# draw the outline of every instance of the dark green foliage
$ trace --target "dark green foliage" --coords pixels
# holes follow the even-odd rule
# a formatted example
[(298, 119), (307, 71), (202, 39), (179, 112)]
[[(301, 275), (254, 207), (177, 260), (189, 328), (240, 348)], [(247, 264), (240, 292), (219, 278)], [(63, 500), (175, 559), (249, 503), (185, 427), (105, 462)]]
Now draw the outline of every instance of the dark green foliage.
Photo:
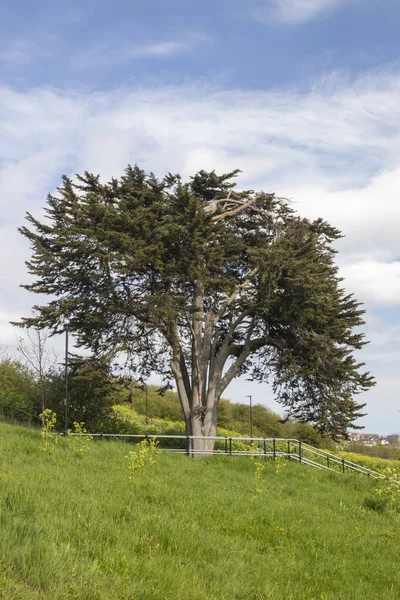
[[(0, 418), (39, 425), (41, 421), (39, 416), (42, 411), (42, 394), (44, 390), (45, 402), (45, 407), (54, 411), (57, 415), (57, 427), (61, 430), (64, 426), (65, 375), (63, 367), (53, 369), (46, 373), (39, 381), (32, 371), (19, 361), (6, 358), (0, 362)], [(69, 412), (68, 427), (71, 427), (74, 421), (83, 421), (93, 432), (101, 426), (106, 428), (112, 426), (112, 406), (116, 400), (115, 395), (118, 390), (108, 364), (101, 360), (90, 358), (85, 359), (76, 357), (70, 361), (68, 378), (69, 390), (68, 396)]]
[(211, 435), (215, 432), (218, 400), (234, 377), (244, 374), (258, 382), (272, 381), (277, 399), (294, 418), (314, 424), (321, 432), (341, 438), (360, 415), (364, 406), (354, 398), (375, 383), (352, 355), (366, 343), (358, 329), (363, 323), (363, 313), (358, 302), (341, 288), (332, 246), (341, 233), (321, 219), (311, 221), (299, 217), (286, 201), (264, 192), (234, 191), (236, 171), (222, 176), (201, 171), (187, 183), (171, 173), (161, 181), (137, 168), (128, 167), (124, 175), (105, 184), (88, 172), (74, 182), (65, 176), (57, 195), (50, 195), (43, 224), (28, 213), (29, 227), (21, 227), (21, 232), (31, 243), (33, 254), (27, 268), (37, 279), (26, 289), (53, 297), (45, 306), (36, 306), (37, 316), (23, 320), (24, 326), (47, 327), (54, 333), (61, 331), (63, 318), (68, 316), (78, 344), (96, 354), (110, 357), (123, 351), (135, 376), (156, 371), (166, 378), (175, 378), (188, 433)]
[[(68, 427), (71, 428), (74, 422), (84, 422), (87, 429), (92, 432), (112, 428), (112, 412), (111, 408), (114, 400), (115, 385), (107, 362), (98, 359), (75, 357), (69, 365), (68, 388)], [(48, 398), (47, 407), (57, 413), (57, 425), (59, 430), (64, 429), (64, 413), (65, 383), (64, 372), (62, 370), (48, 374)]]
[(29, 422), (33, 420), (38, 419), (38, 415), (41, 410), (39, 398), (36, 393), (36, 384), (32, 373), (23, 365), (17, 361), (7, 358), (0, 361), (0, 415), (1, 417), (18, 421)]

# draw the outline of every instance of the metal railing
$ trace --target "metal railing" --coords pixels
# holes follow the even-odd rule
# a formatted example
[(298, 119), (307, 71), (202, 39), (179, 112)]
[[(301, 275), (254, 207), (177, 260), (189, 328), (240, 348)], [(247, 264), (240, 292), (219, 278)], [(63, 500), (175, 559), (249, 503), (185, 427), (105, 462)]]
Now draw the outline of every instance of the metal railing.
[[(116, 439), (121, 438), (133, 442), (148, 439), (156, 439), (161, 449), (168, 451), (186, 454), (190, 456), (203, 455), (217, 455), (248, 456), (270, 458), (284, 458), (295, 461), (304, 465), (339, 473), (354, 472), (374, 478), (386, 479), (384, 475), (331, 453), (321, 450), (295, 439), (287, 438), (272, 438), (205, 436), (168, 435), (138, 434), (88, 433), (71, 433), (67, 435), (80, 436), (89, 436), (99, 439)], [(199, 441), (214, 443), (212, 448), (202, 447)], [(171, 445), (173, 441), (177, 443)]]

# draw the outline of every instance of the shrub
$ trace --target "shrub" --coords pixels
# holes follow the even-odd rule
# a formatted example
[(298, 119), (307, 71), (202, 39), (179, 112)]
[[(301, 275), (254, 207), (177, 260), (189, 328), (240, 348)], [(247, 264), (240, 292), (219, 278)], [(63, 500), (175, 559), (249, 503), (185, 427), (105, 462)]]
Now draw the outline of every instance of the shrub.
[[(112, 413), (112, 396), (113, 386), (110, 367), (106, 361), (90, 357), (85, 359), (76, 358), (70, 363), (68, 383), (68, 427), (72, 427), (74, 423), (84, 422), (87, 429), (92, 432), (99, 431), (102, 426), (109, 427), (109, 423)], [(48, 388), (47, 393), (49, 407), (60, 415), (63, 411), (65, 388), (65, 373), (61, 370), (51, 373), (48, 377)]]
[(137, 449), (128, 453), (125, 458), (128, 462), (129, 479), (134, 480), (137, 473), (144, 468), (154, 465), (156, 462), (156, 457), (159, 452), (158, 447), (158, 443), (154, 438), (150, 438), (139, 443)]
[(6, 358), (0, 362), (0, 416), (13, 420), (19, 421), (30, 422), (38, 419), (38, 414), (40, 411), (40, 404), (36, 395), (34, 375), (23, 365), (17, 361)]
[(56, 413), (49, 409), (45, 409), (39, 416), (42, 421), (42, 429), (41, 433), (42, 441), (42, 450), (47, 453), (51, 453), (58, 441), (55, 431), (57, 422), (57, 417)]
[[(126, 405), (117, 405), (113, 407), (113, 433), (117, 433), (155, 436), (159, 435), (182, 436), (186, 436), (185, 423), (152, 418), (150, 423), (146, 424), (145, 416), (137, 414), (135, 410), (130, 406)], [(186, 440), (177, 438), (172, 440), (166, 439), (158, 439), (160, 448), (169, 448), (186, 449)], [(217, 435), (228, 438), (241, 437), (238, 432), (218, 428)], [(249, 445), (242, 441), (232, 441), (232, 451), (249, 450)], [(227, 442), (224, 440), (216, 440), (215, 449), (221, 450), (225, 450)]]
[[(72, 429), (68, 429), (67, 443), (69, 448), (77, 457), (82, 458), (85, 453), (87, 453), (90, 448), (91, 442), (93, 441), (93, 437), (89, 435), (81, 435), (87, 433), (84, 422), (74, 422)], [(77, 435), (70, 435), (72, 434), (79, 434)]]
[(386, 504), (389, 510), (394, 511), (398, 511), (400, 508), (400, 476), (390, 467), (384, 470), (385, 479), (379, 481), (376, 491), (376, 497)]

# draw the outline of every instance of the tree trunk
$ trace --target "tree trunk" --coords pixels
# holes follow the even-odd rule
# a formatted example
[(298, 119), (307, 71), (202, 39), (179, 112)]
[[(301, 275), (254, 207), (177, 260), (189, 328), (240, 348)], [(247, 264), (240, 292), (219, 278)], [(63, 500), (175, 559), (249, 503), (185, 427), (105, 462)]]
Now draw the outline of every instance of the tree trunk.
[(188, 440), (188, 452), (191, 456), (212, 454), (214, 449), (215, 441), (213, 438), (216, 434), (216, 410), (215, 413), (215, 418), (208, 421), (204, 418), (203, 420), (201, 413), (197, 413), (193, 410), (186, 420), (186, 432), (188, 436), (195, 436)]
[(219, 313), (204, 312), (204, 286), (200, 281), (196, 281), (194, 287), (193, 314), (190, 325), (192, 346), (190, 367), (187, 365), (180, 339), (177, 319), (171, 323), (167, 331), (166, 338), (172, 349), (171, 367), (176, 383), (179, 398), (186, 422), (186, 433), (189, 437), (187, 450), (190, 455), (213, 453), (217, 428), (217, 413), (219, 398), (230, 382), (236, 375), (251, 352), (250, 341), (254, 324), (249, 323), (245, 343), (233, 353), (236, 359), (224, 375), (224, 366), (232, 352), (232, 338), (236, 327), (242, 324), (247, 315), (246, 311), (234, 321), (219, 349), (214, 334), (215, 326), (218, 320), (243, 287), (242, 283), (231, 295)]

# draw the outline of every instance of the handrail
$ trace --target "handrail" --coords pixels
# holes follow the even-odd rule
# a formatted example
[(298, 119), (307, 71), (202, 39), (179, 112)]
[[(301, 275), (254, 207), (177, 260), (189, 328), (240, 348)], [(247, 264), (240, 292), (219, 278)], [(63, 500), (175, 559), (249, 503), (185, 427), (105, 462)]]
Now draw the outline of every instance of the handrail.
[[(189, 436), (185, 435), (141, 434), (97, 433), (77, 433), (69, 432), (68, 436), (102, 438), (152, 439), (185, 440), (187, 444), (190, 440), (209, 440), (225, 442), (225, 449), (216, 449), (204, 450), (188, 448), (165, 448), (165, 450), (193, 455), (227, 454), (231, 455), (244, 456), (285, 457), (296, 460), (302, 464), (319, 468), (338, 473), (338, 469), (330, 467), (331, 462), (340, 468), (343, 473), (346, 469), (376, 478), (386, 479), (385, 475), (321, 449), (316, 448), (293, 438), (272, 438), (250, 437), (218, 436)], [(232, 442), (246, 442), (250, 444), (261, 441), (264, 446), (260, 449), (239, 450), (232, 448)], [(308, 457), (308, 453), (325, 460), (328, 464), (323, 464)], [(276, 446), (279, 441), (289, 446), (285, 451)], [(272, 443), (273, 450), (267, 450), (267, 443)], [(54, 435), (66, 435), (63, 433), (58, 433)]]
[(323, 450), (314, 448), (308, 444), (302, 444), (303, 448), (305, 448), (309, 451), (323, 458), (327, 458), (331, 460), (337, 464), (343, 465), (348, 468), (365, 474), (380, 478), (386, 478), (383, 474), (368, 468), (363, 465), (358, 464)]

